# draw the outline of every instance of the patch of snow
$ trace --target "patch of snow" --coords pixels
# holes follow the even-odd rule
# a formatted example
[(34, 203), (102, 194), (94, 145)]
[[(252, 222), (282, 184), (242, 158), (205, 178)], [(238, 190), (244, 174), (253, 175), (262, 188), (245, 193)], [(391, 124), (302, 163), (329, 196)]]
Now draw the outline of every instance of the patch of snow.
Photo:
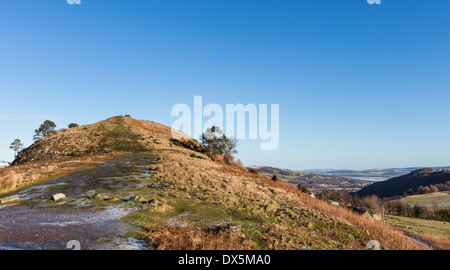
[(4, 161), (0, 161), (0, 168), (4, 167), (8, 167), (10, 164), (10, 162)]

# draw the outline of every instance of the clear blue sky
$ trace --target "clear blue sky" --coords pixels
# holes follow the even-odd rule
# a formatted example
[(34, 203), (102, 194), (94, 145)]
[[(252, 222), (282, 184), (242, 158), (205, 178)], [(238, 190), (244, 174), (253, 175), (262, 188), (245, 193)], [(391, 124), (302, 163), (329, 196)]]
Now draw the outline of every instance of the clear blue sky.
[(129, 114), (136, 118), (155, 121), (170, 126), (175, 118), (170, 116), (171, 107), (178, 103), (193, 105), (194, 95), (202, 95), (204, 103), (233, 104), (280, 104), (280, 147), (275, 151), (259, 151), (259, 141), (240, 140), (237, 155), (245, 164), (268, 165), (294, 169), (321, 168), (347, 168), (351, 169), (450, 165), (450, 0), (382, 0), (382, 5), (370, 5), (364, 0), (329, 1), (323, 0), (83, 0), (81, 5), (68, 5), (66, 0), (2, 0), (0, 5), (0, 160), (11, 160), (13, 153), (7, 146), (17, 137), (27, 146), (32, 143), (33, 131), (46, 119), (52, 120), (61, 128), (72, 122), (88, 124), (116, 115)]

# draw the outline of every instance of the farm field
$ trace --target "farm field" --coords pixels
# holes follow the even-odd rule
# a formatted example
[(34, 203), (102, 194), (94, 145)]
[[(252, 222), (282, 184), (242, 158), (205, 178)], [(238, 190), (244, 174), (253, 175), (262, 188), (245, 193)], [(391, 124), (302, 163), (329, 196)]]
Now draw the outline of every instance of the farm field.
[(444, 192), (439, 192), (427, 194), (417, 195), (405, 197), (401, 199), (401, 201), (412, 206), (418, 206), (431, 207), (436, 206), (439, 208), (446, 208), (450, 207), (450, 191), (446, 191)]
[(386, 215), (386, 222), (390, 225), (403, 231), (408, 235), (412, 235), (416, 238), (418, 238), (427, 242), (438, 248), (448, 250), (450, 249), (450, 222), (445, 222), (432, 220), (428, 220), (415, 218), (403, 217), (391, 215)]

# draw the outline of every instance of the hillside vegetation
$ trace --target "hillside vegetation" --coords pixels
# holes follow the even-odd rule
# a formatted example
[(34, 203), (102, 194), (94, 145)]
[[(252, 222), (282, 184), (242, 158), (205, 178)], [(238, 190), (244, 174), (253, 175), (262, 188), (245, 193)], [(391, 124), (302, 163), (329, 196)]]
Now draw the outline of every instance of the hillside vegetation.
[[(310, 197), (289, 183), (275, 181), (265, 176), (249, 173), (247, 169), (234, 162), (225, 162), (220, 157), (213, 160), (204, 152), (204, 147), (196, 141), (188, 138), (180, 141), (172, 138), (170, 128), (153, 122), (138, 120), (128, 117), (114, 117), (91, 125), (76, 127), (56, 132), (42, 139), (20, 153), (13, 166), (0, 172), (0, 183), (5, 183), (6, 175), (14, 175), (18, 178), (26, 178), (26, 174), (19, 174), (32, 166), (57, 164), (52, 172), (53, 176), (61, 172), (69, 173), (73, 170), (64, 171), (70, 162), (83, 162), (84, 166), (94, 166), (99, 163), (124, 154), (130, 155), (147, 153), (157, 157), (155, 162), (135, 165), (133, 171), (138, 174), (147, 171), (152, 173), (147, 185), (141, 188), (139, 195), (132, 200), (139, 204), (138, 210), (126, 216), (124, 220), (138, 226), (138, 237), (143, 238), (151, 249), (365, 249), (368, 242), (375, 239), (380, 242), (383, 249), (421, 249), (416, 243), (405, 238), (401, 232), (347, 210)], [(239, 232), (231, 235), (220, 228), (239, 225)], [(46, 180), (45, 167), (40, 174), (36, 173), (35, 182)], [(82, 166), (76, 166), (75, 170), (83, 172)], [(119, 200), (116, 204), (125, 203)]]
[[(163, 135), (171, 136), (171, 128), (149, 121), (139, 121), (129, 117), (113, 117), (103, 121), (89, 125), (61, 130), (43, 138), (19, 153), (18, 157), (14, 161), (12, 165), (18, 165), (33, 161), (51, 160), (63, 157), (74, 157), (95, 155), (130, 151), (138, 152), (152, 150), (154, 145), (159, 143), (158, 138)], [(179, 133), (178, 131), (173, 131)]]

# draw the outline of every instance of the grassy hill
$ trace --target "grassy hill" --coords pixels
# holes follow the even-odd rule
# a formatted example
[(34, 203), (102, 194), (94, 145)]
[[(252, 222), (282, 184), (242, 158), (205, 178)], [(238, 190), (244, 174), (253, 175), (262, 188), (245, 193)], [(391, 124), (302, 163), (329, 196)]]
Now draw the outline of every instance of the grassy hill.
[(77, 157), (122, 152), (135, 152), (148, 151), (154, 149), (154, 145), (158, 144), (158, 140), (162, 135), (171, 136), (171, 128), (149, 121), (139, 121), (129, 117), (113, 117), (104, 121), (84, 126), (64, 129), (45, 137), (19, 153), (18, 157), (13, 161), (12, 165), (18, 165), (33, 161), (37, 161), (52, 160), (63, 157)]
[(450, 180), (450, 170), (436, 170), (429, 168), (417, 170), (403, 176), (395, 177), (386, 181), (376, 182), (371, 185), (364, 188), (356, 193), (361, 196), (375, 195), (379, 197), (383, 198), (402, 195), (405, 191), (412, 190), (413, 192), (417, 192), (420, 186), (427, 186), (440, 184), (444, 184)]
[[(6, 196), (13, 196), (25, 186), (46, 184), (44, 189), (33, 189), (34, 194), (40, 190), (60, 190), (77, 193), (83, 187), (71, 186), (67, 182), (95, 186), (101, 181), (103, 188), (96, 190), (95, 196), (80, 195), (79, 201), (68, 198), (69, 203), (83, 202), (81, 206), (73, 205), (70, 210), (101, 206), (111, 208), (129, 205), (130, 212), (121, 220), (133, 225), (136, 230), (133, 236), (145, 241), (150, 249), (337, 249), (365, 249), (368, 240), (378, 239), (384, 249), (421, 249), (416, 243), (405, 238), (401, 232), (347, 210), (310, 197), (289, 183), (276, 182), (265, 176), (249, 173), (247, 169), (236, 163), (226, 164), (221, 157), (213, 160), (206, 155), (201, 144), (189, 138), (180, 141), (172, 138), (170, 128), (153, 122), (134, 119), (130, 117), (113, 117), (95, 124), (62, 130), (42, 139), (20, 153), (13, 166), (0, 170), (0, 191)], [(65, 204), (48, 204), (37, 195), (23, 205), (42, 204), (55, 210)], [(239, 228), (236, 233), (229, 233), (230, 228)]]

